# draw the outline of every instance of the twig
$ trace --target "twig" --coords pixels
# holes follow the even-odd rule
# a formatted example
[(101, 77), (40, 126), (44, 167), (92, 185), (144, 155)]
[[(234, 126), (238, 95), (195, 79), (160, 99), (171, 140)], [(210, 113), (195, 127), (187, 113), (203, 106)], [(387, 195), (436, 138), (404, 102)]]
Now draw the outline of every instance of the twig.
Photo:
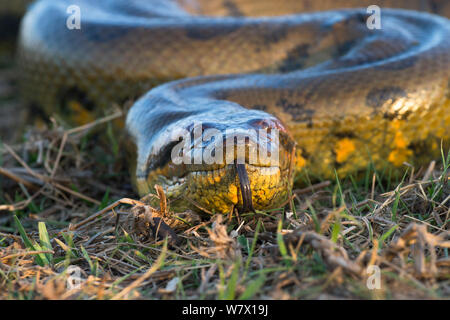
[(54, 251), (50, 250), (41, 250), (37, 251), (26, 251), (13, 254), (8, 255), (0, 258), (0, 259), (5, 260), (10, 259), (15, 257), (31, 255), (39, 254), (44, 253), (49, 253), (54, 254)]
[(45, 183), (48, 183), (52, 185), (57, 188), (69, 193), (75, 196), (90, 202), (98, 205), (102, 203), (90, 197), (84, 195), (80, 193), (63, 186), (60, 184), (53, 181), (50, 177), (42, 175), (33, 171), (7, 144), (4, 144), (4, 146), (17, 161), (26, 169), (29, 174), (35, 177)]
[(118, 118), (122, 116), (123, 114), (121, 111), (105, 117), (84, 125), (71, 129), (65, 132), (64, 132), (55, 162), (50, 177), (53, 178), (59, 166), (59, 164), (62, 154), (64, 148), (68, 138), (68, 136), (74, 133), (77, 133), (81, 131), (88, 130), (98, 125)]
[(20, 183), (27, 187), (28, 188), (36, 188), (38, 187), (34, 184), (30, 182), (15, 174), (9, 170), (5, 168), (0, 167), (0, 174), (20, 184)]
[(93, 215), (76, 224), (77, 225), (72, 225), (65, 229), (64, 229), (58, 233), (58, 235), (64, 232), (70, 231), (74, 231), (78, 229), (82, 226), (93, 220), (121, 204), (127, 204), (135, 206), (136, 205), (140, 205), (144, 206), (145, 204), (139, 201), (127, 198), (123, 198), (119, 200), (99, 211)]

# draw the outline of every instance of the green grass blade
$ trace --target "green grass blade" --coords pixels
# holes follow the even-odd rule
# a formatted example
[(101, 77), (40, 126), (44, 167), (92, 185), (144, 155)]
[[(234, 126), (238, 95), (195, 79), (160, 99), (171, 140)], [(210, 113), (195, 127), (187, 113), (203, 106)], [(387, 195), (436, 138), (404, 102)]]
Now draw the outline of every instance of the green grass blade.
[(317, 214), (314, 208), (311, 203), (308, 202), (308, 206), (310, 210), (311, 216), (313, 220), (314, 224), (315, 231), (320, 234), (320, 222), (317, 216)]
[[(19, 233), (24, 243), (27, 248), (33, 251), (40, 250), (36, 248), (28, 237), (25, 230), (22, 225), (20, 221), (16, 215), (14, 215), (15, 224), (16, 224)], [(36, 263), (37, 263), (41, 266), (45, 266), (45, 262), (42, 259), (40, 255), (36, 255), (35, 257)]]
[(108, 187), (103, 197), (100, 205), (99, 206), (98, 210), (101, 210), (105, 208), (110, 202), (109, 194), (110, 192), (109, 187)]
[(341, 225), (339, 220), (337, 217), (335, 224), (334, 222), (332, 231), (331, 240), (335, 243), (337, 242), (339, 234), (341, 229)]
[(282, 255), (284, 263), (288, 266), (290, 266), (291, 257), (288, 254), (288, 252), (285, 244), (283, 239), (283, 235), (281, 233), (282, 226), (282, 222), (283, 221), (279, 220), (277, 231), (277, 242), (279, 249), (281, 255)]
[(394, 222), (397, 222), (397, 216), (398, 206), (400, 198), (400, 193), (397, 191), (395, 191), (396, 195), (396, 197), (394, 201), (393, 206), (391, 211), (392, 213), (391, 217)]
[[(45, 265), (50, 265), (50, 262), (47, 257), (45, 253), (39, 253), (36, 255), (36, 259), (38, 256), (42, 261), (44, 266)], [(33, 245), (36, 251), (46, 251), (47, 249), (43, 247), (41, 247), (38, 243), (34, 243)]]
[(386, 232), (381, 236), (380, 236), (379, 240), (378, 240), (380, 244), (383, 244), (386, 239), (398, 228), (398, 225), (395, 225), (392, 227)]
[(262, 273), (257, 279), (249, 283), (242, 295), (239, 298), (239, 300), (244, 300), (251, 299), (260, 289), (264, 284), (266, 280), (266, 276)]
[(244, 280), (251, 262), (252, 257), (256, 246), (257, 240), (261, 226), (261, 220), (259, 219), (256, 227), (254, 237), (245, 265)]
[(342, 188), (339, 177), (338, 176), (337, 171), (334, 169), (335, 176), (337, 184), (339, 196), (339, 206), (341, 206), (345, 205), (345, 201), (343, 193)]
[(236, 295), (236, 289), (238, 280), (239, 272), (239, 268), (240, 264), (238, 260), (234, 265), (232, 273), (227, 286), (226, 294), (225, 299), (228, 300), (234, 300)]
[(85, 249), (81, 244), (80, 246), (82, 253), (83, 256), (88, 263), (89, 267), (90, 267), (90, 271), (92, 275), (96, 275), (96, 269), (94, 264), (89, 256), (88, 252)]
[[(51, 245), (48, 233), (44, 222), (39, 222), (38, 225), (39, 235), (41, 246), (45, 249), (43, 250), (53, 251), (53, 249)], [(51, 263), (53, 263), (53, 254), (49, 253), (44, 254), (46, 255), (47, 260)]]
[(250, 249), (248, 239), (244, 236), (246, 235), (240, 235), (237, 237), (237, 241), (247, 253), (247, 255), (250, 251)]

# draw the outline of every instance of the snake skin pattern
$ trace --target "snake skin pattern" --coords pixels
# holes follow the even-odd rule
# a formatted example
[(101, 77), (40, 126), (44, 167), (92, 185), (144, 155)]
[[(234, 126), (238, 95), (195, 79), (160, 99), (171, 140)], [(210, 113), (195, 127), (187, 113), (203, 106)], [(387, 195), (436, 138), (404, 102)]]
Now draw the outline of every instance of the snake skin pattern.
[[(140, 194), (146, 195), (156, 182), (164, 187), (173, 207), (181, 209), (192, 206), (211, 212), (228, 212), (235, 206), (244, 210), (274, 208), (284, 203), (292, 186), (293, 173), (306, 170), (311, 178), (327, 178), (355, 173), (373, 165), (378, 168), (400, 167), (405, 161), (416, 166), (439, 156), (442, 139), (446, 143), (450, 135), (450, 21), (450, 6), (447, 0), (379, 1), (216, 0), (148, 0), (96, 0), (43, 0), (31, 5), (22, 22), (18, 53), (23, 94), (29, 103), (41, 107), (48, 115), (57, 112), (77, 122), (85, 122), (102, 114), (113, 104), (141, 97), (130, 110), (126, 123), (131, 140), (136, 146), (136, 162), (131, 164), (133, 180)], [(173, 144), (168, 134), (181, 128), (193, 133), (195, 120), (223, 132), (230, 128), (243, 134), (250, 129), (279, 130), (280, 165), (275, 166), (259, 163), (242, 166), (231, 163), (223, 165), (174, 165), (169, 158)], [(370, 17), (365, 8), (373, 3), (381, 7), (381, 29), (369, 29), (366, 24)], [(68, 5), (80, 6), (81, 30), (66, 28)], [(392, 7), (432, 12), (441, 15), (398, 9)], [(274, 144), (274, 135), (267, 138)], [(338, 8), (365, 7), (358, 9)]]

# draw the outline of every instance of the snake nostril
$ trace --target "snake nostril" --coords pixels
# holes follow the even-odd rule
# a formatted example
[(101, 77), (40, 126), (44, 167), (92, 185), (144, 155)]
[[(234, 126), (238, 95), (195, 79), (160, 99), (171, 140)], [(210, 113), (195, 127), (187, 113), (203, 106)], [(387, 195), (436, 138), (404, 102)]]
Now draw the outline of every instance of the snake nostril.
[(236, 169), (240, 184), (240, 187), (243, 204), (242, 208), (242, 212), (253, 212), (255, 211), (253, 206), (252, 197), (252, 191), (250, 186), (250, 182), (245, 165), (246, 164), (235, 164)]

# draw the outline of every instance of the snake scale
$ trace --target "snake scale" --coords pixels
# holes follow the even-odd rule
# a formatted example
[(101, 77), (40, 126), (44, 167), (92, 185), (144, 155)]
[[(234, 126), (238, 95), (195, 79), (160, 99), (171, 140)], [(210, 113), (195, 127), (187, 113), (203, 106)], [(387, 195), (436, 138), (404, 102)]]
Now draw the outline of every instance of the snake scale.
[[(114, 103), (122, 103), (128, 99), (137, 99), (127, 116), (126, 123), (131, 149), (136, 148), (136, 160), (131, 164), (133, 180), (140, 195), (146, 195), (156, 183), (162, 185), (174, 208), (196, 207), (211, 212), (227, 213), (235, 207), (242, 211), (276, 208), (286, 202), (296, 172), (307, 171), (312, 178), (327, 178), (352, 174), (373, 165), (378, 168), (402, 166), (404, 162), (419, 165), (439, 155), (442, 141), (446, 142), (450, 135), (450, 20), (449, 1), (431, 0), (402, 1), (298, 0), (114, 0), (41, 0), (30, 6), (22, 21), (18, 49), (18, 57), (24, 99), (50, 114), (57, 111), (72, 119), (83, 122), (102, 114)], [(186, 132), (195, 138), (187, 147), (194, 148), (196, 142), (194, 123), (201, 123), (203, 129), (215, 129), (225, 137), (232, 132), (245, 137), (241, 145), (264, 142), (280, 156), (276, 165), (262, 161), (240, 163), (233, 158), (223, 163), (175, 163), (171, 157), (175, 141), (169, 137), (175, 132)], [(365, 8), (373, 3), (381, 7), (381, 28), (367, 28), (370, 15)], [(70, 4), (80, 7), (80, 29), (66, 28)], [(201, 140), (201, 151), (212, 145), (212, 140)], [(265, 140), (253, 135), (259, 130), (267, 130)], [(237, 142), (228, 146), (229, 150), (240, 147)], [(245, 149), (247, 160), (251, 149)]]

